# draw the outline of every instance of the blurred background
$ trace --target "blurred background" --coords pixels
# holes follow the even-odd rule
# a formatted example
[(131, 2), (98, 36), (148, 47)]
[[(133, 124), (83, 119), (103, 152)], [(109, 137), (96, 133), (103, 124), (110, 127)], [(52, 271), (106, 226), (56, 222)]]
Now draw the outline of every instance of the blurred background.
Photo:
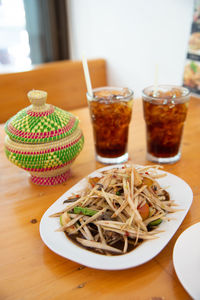
[(84, 54), (88, 59), (97, 58), (103, 58), (107, 60), (108, 85), (128, 87), (133, 89), (138, 96), (144, 87), (154, 83), (155, 69), (158, 64), (158, 83), (182, 85), (183, 76), (194, 7), (194, 1), (188, 0), (88, 0), (0, 0), (0, 73), (28, 70), (39, 64), (47, 62), (67, 59), (80, 60)]

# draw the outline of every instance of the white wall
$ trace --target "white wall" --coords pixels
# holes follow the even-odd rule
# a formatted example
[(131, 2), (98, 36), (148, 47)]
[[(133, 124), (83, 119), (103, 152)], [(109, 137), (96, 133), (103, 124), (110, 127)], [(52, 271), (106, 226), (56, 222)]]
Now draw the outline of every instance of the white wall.
[(136, 95), (140, 95), (141, 90), (145, 87), (154, 83), (155, 65), (158, 64), (158, 83), (173, 84), (182, 84), (182, 77), (187, 48), (187, 44), (190, 32), (193, 12), (193, 0), (68, 0), (69, 25), (70, 29), (70, 45), (71, 59), (81, 59), (83, 54), (88, 58), (106, 58), (108, 65), (108, 81), (109, 85), (118, 86), (126, 86), (134, 89)]

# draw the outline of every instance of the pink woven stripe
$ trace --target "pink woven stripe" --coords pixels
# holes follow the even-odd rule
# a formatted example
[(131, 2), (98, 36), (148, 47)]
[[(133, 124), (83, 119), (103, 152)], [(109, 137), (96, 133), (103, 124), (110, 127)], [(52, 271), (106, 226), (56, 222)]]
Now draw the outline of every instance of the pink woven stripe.
[(27, 110), (27, 114), (34, 117), (38, 117), (47, 116), (53, 113), (55, 109), (54, 110), (54, 106), (50, 106), (50, 109), (46, 111), (42, 112), (36, 112), (29, 110)]
[(72, 163), (75, 159), (74, 157), (73, 159), (69, 161), (64, 164), (59, 165), (57, 166), (38, 169), (36, 168), (22, 168), (25, 170), (32, 172), (40, 172), (38, 173), (43, 172), (50, 171), (58, 169), (66, 166), (67, 165), (73, 164)]
[(65, 133), (70, 130), (73, 126), (75, 122), (76, 119), (73, 117), (72, 116), (69, 120), (68, 124), (64, 127), (60, 129), (54, 131), (37, 133), (32, 133), (24, 132), (20, 130), (18, 130), (14, 127), (13, 127), (11, 123), (8, 124), (8, 128), (11, 133), (17, 136), (24, 137), (22, 138), (37, 139), (42, 139), (57, 136)]
[(53, 185), (60, 184), (66, 181), (70, 176), (70, 170), (68, 170), (68, 171), (60, 175), (52, 177), (43, 177), (31, 176), (31, 180), (34, 184), (41, 185)]
[(41, 151), (33, 152), (27, 151), (23, 151), (12, 149), (8, 147), (6, 147), (8, 151), (12, 152), (13, 153), (27, 155), (37, 155), (53, 152), (59, 151), (72, 146), (78, 142), (82, 137), (83, 135), (81, 134), (77, 139), (70, 143), (66, 145), (57, 147), (55, 148), (48, 149)]

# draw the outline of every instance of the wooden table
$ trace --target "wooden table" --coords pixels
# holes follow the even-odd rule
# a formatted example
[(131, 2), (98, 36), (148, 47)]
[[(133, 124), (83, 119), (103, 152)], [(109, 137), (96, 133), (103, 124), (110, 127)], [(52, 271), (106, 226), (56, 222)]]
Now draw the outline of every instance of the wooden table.
[[(200, 220), (200, 205), (199, 194), (200, 178), (199, 174), (200, 170), (200, 99), (191, 99), (187, 121), (185, 127), (182, 149), (182, 157), (180, 161), (174, 164), (165, 166), (165, 170), (179, 176), (191, 186), (194, 196), (191, 208), (182, 224), (167, 246), (152, 260), (138, 267), (121, 271), (105, 271), (88, 268), (58, 256), (46, 247), (40, 237), (39, 230), (40, 219), (49, 206), (53, 203), (67, 190), (85, 176), (102, 165), (95, 161), (92, 131), (89, 115), (87, 108), (77, 109), (72, 112), (81, 119), (80, 125), (85, 135), (85, 145), (83, 150), (72, 167), (72, 176), (67, 182), (61, 185), (49, 187), (34, 186), (30, 181), (29, 174), (11, 164), (4, 155), (3, 145), (5, 136), (3, 126), (0, 126), (0, 159), (1, 173), (0, 177), (1, 193), (0, 209), (1, 215), (0, 222), (0, 256), (1, 260), (0, 277), (0, 299), (60, 299), (171, 299), (191, 299), (180, 283), (173, 267), (172, 256), (174, 244), (179, 236), (186, 228)], [(150, 164), (145, 158), (145, 132), (141, 101), (135, 100), (129, 135), (129, 152), (131, 161), (140, 164)]]

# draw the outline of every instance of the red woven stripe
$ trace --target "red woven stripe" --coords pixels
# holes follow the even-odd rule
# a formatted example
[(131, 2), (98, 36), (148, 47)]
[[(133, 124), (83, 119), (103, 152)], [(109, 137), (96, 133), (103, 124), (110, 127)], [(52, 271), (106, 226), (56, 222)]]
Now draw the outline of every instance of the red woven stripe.
[(53, 185), (60, 184), (66, 181), (70, 176), (70, 170), (68, 170), (68, 171), (60, 175), (52, 177), (41, 177), (33, 176), (32, 174), (31, 179), (31, 181), (36, 184), (39, 185)]
[(27, 114), (34, 117), (40, 117), (49, 115), (53, 113), (55, 109), (54, 110), (54, 106), (51, 106), (49, 110), (42, 112), (36, 112), (29, 110), (27, 110)]
[(70, 118), (69, 123), (64, 127), (60, 129), (53, 131), (41, 133), (32, 133), (24, 132), (20, 130), (18, 130), (14, 127), (13, 127), (11, 123), (8, 124), (8, 128), (11, 133), (17, 136), (24, 137), (22, 138), (35, 139), (42, 139), (57, 136), (63, 134), (72, 129), (73, 126), (75, 122), (75, 118)]
[(35, 152), (25, 151), (15, 150), (8, 147), (6, 147), (8, 151), (9, 151), (13, 153), (27, 155), (37, 155), (53, 152), (59, 151), (74, 145), (75, 144), (81, 139), (83, 135), (81, 134), (77, 139), (72, 142), (71, 142), (68, 144), (54, 148), (44, 150)]

